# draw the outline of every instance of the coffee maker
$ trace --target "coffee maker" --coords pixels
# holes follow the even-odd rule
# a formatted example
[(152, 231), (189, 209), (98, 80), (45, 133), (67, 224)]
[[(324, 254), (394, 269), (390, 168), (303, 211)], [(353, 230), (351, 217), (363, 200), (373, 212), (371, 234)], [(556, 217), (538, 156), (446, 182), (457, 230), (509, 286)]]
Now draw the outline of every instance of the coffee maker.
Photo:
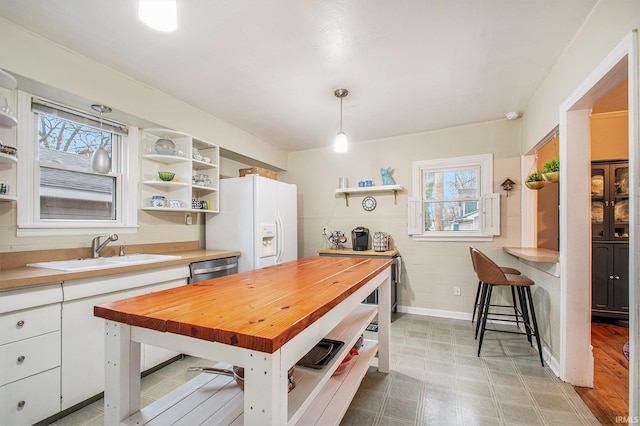
[(353, 229), (351, 234), (352, 238), (352, 249), (355, 251), (365, 251), (369, 249), (369, 232), (368, 228), (362, 227), (358, 227)]

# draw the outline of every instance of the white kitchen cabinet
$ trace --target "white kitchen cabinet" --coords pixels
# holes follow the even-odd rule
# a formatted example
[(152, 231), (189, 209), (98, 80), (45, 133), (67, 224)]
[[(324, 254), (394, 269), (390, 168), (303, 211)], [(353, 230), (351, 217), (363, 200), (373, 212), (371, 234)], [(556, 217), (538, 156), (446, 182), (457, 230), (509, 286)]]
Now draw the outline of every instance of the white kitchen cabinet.
[[(217, 213), (219, 206), (218, 186), (219, 174), (219, 147), (209, 142), (195, 138), (188, 134), (171, 130), (155, 128), (142, 130), (141, 156), (142, 194), (141, 204), (143, 210), (152, 211), (171, 211)], [(175, 145), (175, 153), (170, 156), (156, 152), (156, 140), (161, 139), (171, 139)], [(153, 196), (165, 196), (167, 205), (160, 207), (154, 207), (151, 202)], [(158, 174), (161, 170), (175, 173), (174, 179), (170, 181), (160, 181)], [(205, 203), (207, 208), (198, 208), (193, 204), (194, 199)], [(179, 200), (180, 206), (171, 207), (170, 200)], [(201, 175), (204, 179), (198, 179)]]
[[(104, 320), (93, 316), (93, 309), (95, 305), (187, 284), (190, 269), (186, 265), (132, 273), (113, 275), (100, 279), (92, 278), (66, 281), (63, 285), (64, 293), (62, 328), (62, 397), (61, 406), (63, 410), (73, 406), (103, 391), (104, 387)], [(143, 371), (148, 369), (180, 353), (145, 345), (141, 351)]]
[(0, 291), (0, 418), (4, 424), (18, 425), (31, 424), (57, 413), (60, 409), (60, 376), (61, 314), (62, 290), (61, 283), (11, 290)]

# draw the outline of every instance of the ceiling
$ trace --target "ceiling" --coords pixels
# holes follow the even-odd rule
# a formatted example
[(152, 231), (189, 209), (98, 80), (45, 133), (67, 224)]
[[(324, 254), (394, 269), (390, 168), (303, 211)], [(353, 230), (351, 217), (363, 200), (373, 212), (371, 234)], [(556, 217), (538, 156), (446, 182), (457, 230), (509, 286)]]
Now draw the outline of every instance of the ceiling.
[(195, 106), (288, 152), (330, 146), (339, 129), (340, 103), (333, 90), (346, 87), (350, 92), (343, 102), (343, 128), (351, 143), (504, 118), (506, 112), (524, 110), (532, 94), (570, 43), (597, 0), (239, 0), (178, 0), (178, 30), (173, 33), (156, 32), (137, 20), (137, 2), (130, 0), (89, 1), (85, 0), (1, 0), (0, 16), (18, 25)]

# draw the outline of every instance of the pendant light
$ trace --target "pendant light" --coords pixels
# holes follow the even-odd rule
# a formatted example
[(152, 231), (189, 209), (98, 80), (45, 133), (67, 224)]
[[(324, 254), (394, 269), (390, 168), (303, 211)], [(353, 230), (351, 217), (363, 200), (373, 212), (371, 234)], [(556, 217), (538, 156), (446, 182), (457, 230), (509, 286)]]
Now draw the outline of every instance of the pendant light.
[(348, 141), (346, 135), (342, 129), (342, 120), (343, 116), (342, 109), (342, 101), (349, 93), (347, 89), (338, 89), (334, 91), (334, 95), (340, 99), (340, 130), (337, 135), (334, 146), (334, 151), (336, 152), (343, 153), (348, 151)]
[(142, 22), (154, 29), (165, 32), (174, 32), (177, 28), (177, 9), (176, 0), (139, 0), (138, 15)]
[(107, 150), (103, 146), (104, 141), (102, 128), (103, 124), (103, 113), (109, 113), (113, 111), (109, 106), (94, 104), (90, 108), (100, 113), (100, 145), (93, 153), (91, 162), (92, 170), (97, 173), (106, 174), (110, 172), (111, 168), (111, 159)]

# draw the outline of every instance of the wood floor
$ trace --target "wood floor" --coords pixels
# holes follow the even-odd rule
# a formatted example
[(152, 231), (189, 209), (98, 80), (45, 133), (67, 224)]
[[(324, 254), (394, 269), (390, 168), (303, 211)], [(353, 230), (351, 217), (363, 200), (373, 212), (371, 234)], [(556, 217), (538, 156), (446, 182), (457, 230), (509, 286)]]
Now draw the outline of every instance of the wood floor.
[(628, 393), (629, 385), (629, 362), (622, 353), (622, 347), (629, 339), (628, 328), (605, 323), (592, 322), (592, 341), (594, 360), (594, 388), (575, 387), (576, 391), (600, 422), (604, 425), (620, 424), (620, 421), (616, 422), (616, 416), (629, 416), (629, 397)]

